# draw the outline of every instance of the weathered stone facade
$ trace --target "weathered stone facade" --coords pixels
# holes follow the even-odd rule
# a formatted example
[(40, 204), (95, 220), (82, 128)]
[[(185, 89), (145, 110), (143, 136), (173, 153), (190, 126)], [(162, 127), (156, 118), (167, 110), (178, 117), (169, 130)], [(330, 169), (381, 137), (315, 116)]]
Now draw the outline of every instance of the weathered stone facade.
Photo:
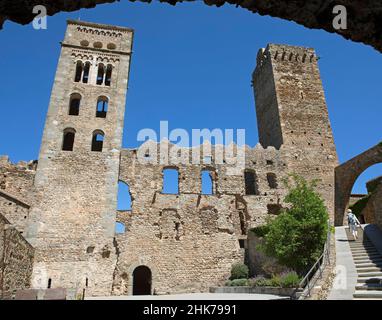
[[(232, 264), (245, 261), (248, 253), (246, 241), (248, 229), (264, 224), (267, 218), (278, 214), (287, 191), (281, 181), (291, 173), (297, 173), (309, 179), (319, 179), (317, 190), (321, 193), (333, 220), (334, 194), (334, 169), (337, 165), (337, 157), (317, 63), (317, 57), (313, 49), (273, 44), (259, 51), (256, 69), (253, 76), (260, 141), (255, 148), (232, 146), (235, 154), (242, 154), (244, 161), (238, 170), (233, 170), (229, 157), (222, 146), (203, 147), (195, 162), (191, 155), (193, 150), (166, 143), (147, 142), (140, 149), (123, 149), (121, 145), (126, 93), (130, 64), (133, 30), (124, 28), (69, 20), (54, 83), (37, 168), (29, 173), (33, 185), (20, 181), (8, 187), (3, 191), (15, 198), (26, 193), (15, 190), (19, 183), (28, 194), (27, 226), (15, 219), (20, 229), (25, 230), (26, 238), (36, 250), (32, 279), (32, 288), (59, 287), (85, 289), (88, 295), (134, 294), (134, 273), (141, 265), (150, 269), (150, 293), (157, 294), (208, 291), (209, 287), (223, 283), (229, 276)], [(119, 180), (128, 184), (132, 200), (131, 211), (117, 211), (117, 193)], [(168, 167), (178, 171), (178, 194), (163, 193), (163, 171)], [(204, 169), (208, 171), (212, 180), (212, 195), (202, 194), (201, 174)], [(124, 223), (125, 233), (115, 233), (115, 222)], [(163, 162), (163, 150), (168, 150), (171, 162)], [(146, 148), (150, 151), (143, 162), (140, 153)], [(94, 139), (99, 135), (103, 135), (103, 142)], [(100, 97), (102, 110), (97, 109)], [(20, 209), (20, 217), (26, 213)], [(11, 218), (13, 212), (5, 212)]]
[(33, 263), (34, 249), (8, 220), (0, 213), (0, 299), (10, 299), (17, 290), (29, 288), (32, 273)]
[(367, 184), (368, 195), (365, 195), (364, 200), (366, 203), (361, 213), (366, 223), (371, 224), (376, 224), (382, 229), (382, 176), (369, 181), (368, 180)]

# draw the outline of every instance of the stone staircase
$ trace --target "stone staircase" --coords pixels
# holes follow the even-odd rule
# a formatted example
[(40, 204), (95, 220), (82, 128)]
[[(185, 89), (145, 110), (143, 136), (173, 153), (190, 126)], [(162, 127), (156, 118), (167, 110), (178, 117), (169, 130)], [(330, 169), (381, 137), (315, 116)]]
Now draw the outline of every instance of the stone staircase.
[[(349, 243), (358, 276), (357, 282), (353, 296), (355, 300), (364, 299), (382, 299), (382, 255), (377, 250), (372, 243), (359, 228), (359, 237), (356, 241), (350, 241)], [(347, 229), (348, 238), (351, 240), (353, 239), (348, 230)]]

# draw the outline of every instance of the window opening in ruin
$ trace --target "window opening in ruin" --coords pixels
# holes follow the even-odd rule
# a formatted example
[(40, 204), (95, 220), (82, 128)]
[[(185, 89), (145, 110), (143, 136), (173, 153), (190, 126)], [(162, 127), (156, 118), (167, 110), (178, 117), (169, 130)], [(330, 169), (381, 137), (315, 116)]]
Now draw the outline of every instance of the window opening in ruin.
[(100, 131), (95, 131), (93, 134), (92, 144), (91, 151), (93, 151), (102, 152), (104, 139), (104, 133)]
[(128, 184), (125, 183), (119, 180), (118, 185), (117, 205), (117, 210), (122, 211), (127, 211), (131, 210), (131, 205), (132, 201), (130, 192)]
[(98, 69), (96, 83), (98, 85), (102, 85), (104, 80), (105, 68), (103, 64), (101, 62), (98, 66)]
[(240, 226), (241, 232), (242, 235), (246, 235), (247, 233), (246, 222), (245, 215), (243, 211), (239, 211)]
[(213, 174), (210, 170), (202, 170), (201, 177), (201, 184), (202, 190), (201, 190), (203, 195), (213, 195), (214, 193), (212, 173)]
[(115, 233), (117, 234), (121, 234), (125, 233), (125, 224), (121, 223), (123, 222), (118, 222), (117, 220), (115, 228)]
[(244, 174), (245, 184), (245, 194), (248, 195), (257, 195), (259, 194), (257, 181), (257, 177), (255, 173), (256, 172), (246, 170)]
[(106, 118), (107, 113), (108, 109), (108, 105), (109, 101), (107, 97), (104, 96), (100, 96), (97, 100), (97, 106), (96, 113), (96, 117), (105, 118)]
[(86, 276), (85, 286), (88, 287), (88, 278)]
[(52, 284), (52, 280), (50, 277), (48, 280), (48, 284), (47, 288), (50, 289)]
[(75, 77), (74, 81), (76, 82), (80, 82), (82, 75), (83, 67), (83, 63), (81, 61), (77, 61), (76, 66)]
[(167, 194), (178, 194), (179, 192), (179, 174), (177, 169), (169, 168), (167, 168), (163, 170), (163, 184), (162, 193)]
[(267, 178), (268, 184), (271, 189), (276, 189), (278, 186), (276, 174), (272, 173), (267, 173)]
[(245, 243), (244, 239), (239, 239), (239, 242), (240, 248), (245, 248)]
[(69, 110), (69, 115), (79, 116), (79, 111), (81, 99), (81, 95), (77, 93), (72, 93), (70, 97)]
[(111, 85), (112, 69), (112, 65), (108, 64), (110, 65), (107, 65), (105, 80), (105, 84), (106, 86), (110, 86)]
[(133, 275), (133, 295), (151, 295), (152, 275), (151, 271), (148, 267), (144, 266), (139, 266), (134, 270)]
[(62, 150), (67, 151), (73, 151), (74, 142), (75, 138), (75, 130), (71, 128), (67, 128), (66, 130), (65, 128), (63, 135), (63, 139)]
[(84, 66), (84, 69), (82, 81), (84, 83), (88, 83), (90, 68), (90, 62), (86, 62)]

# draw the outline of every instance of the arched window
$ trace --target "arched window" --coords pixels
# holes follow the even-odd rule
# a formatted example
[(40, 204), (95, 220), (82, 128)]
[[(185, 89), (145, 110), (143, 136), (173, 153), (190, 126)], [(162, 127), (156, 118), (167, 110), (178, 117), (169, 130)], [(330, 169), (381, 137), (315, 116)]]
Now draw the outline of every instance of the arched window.
[(245, 194), (248, 195), (258, 195), (259, 193), (258, 188), (257, 177), (255, 172), (249, 170), (245, 170), (244, 174), (245, 186)]
[(276, 174), (272, 173), (267, 173), (267, 178), (268, 184), (271, 189), (276, 189), (278, 186)]
[(63, 135), (63, 139), (62, 150), (67, 151), (73, 151), (75, 136), (76, 131), (72, 128), (67, 128), (66, 130), (65, 128)]
[(106, 116), (108, 109), (108, 98), (104, 96), (100, 96), (97, 101), (97, 104), (96, 117), (106, 118)]
[(111, 85), (112, 69), (113, 68), (112, 65), (108, 64), (107, 66), (106, 73), (105, 84), (106, 86), (110, 86)]
[(84, 69), (82, 81), (84, 83), (88, 83), (90, 68), (90, 62), (86, 62), (84, 66)]
[(213, 177), (213, 173), (211, 170), (205, 169), (203, 169), (201, 175), (201, 184), (202, 190), (201, 190), (203, 195), (210, 195), (214, 194)]
[(83, 64), (82, 61), (77, 61), (76, 66), (75, 78), (74, 81), (76, 82), (80, 82), (81, 80), (83, 68)]
[(178, 178), (179, 180), (179, 174), (177, 169), (169, 168), (167, 168), (163, 170), (163, 184), (162, 193), (169, 194), (178, 194), (179, 192), (179, 183)]
[(81, 99), (81, 95), (77, 93), (72, 93), (70, 97), (69, 110), (69, 115), (73, 115), (78, 116), (79, 114), (80, 103)]
[(101, 62), (98, 66), (98, 69), (96, 83), (98, 85), (102, 85), (104, 80), (105, 68), (103, 64)]
[(93, 134), (91, 151), (93, 151), (102, 152), (104, 139), (104, 133), (101, 131), (96, 130)]

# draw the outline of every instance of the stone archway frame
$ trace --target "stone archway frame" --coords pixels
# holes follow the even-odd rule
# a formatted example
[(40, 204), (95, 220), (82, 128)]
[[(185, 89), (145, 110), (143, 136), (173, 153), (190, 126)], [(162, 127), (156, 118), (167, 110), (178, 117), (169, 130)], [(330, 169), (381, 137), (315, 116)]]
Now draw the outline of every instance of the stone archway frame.
[[(231, 4), (261, 15), (267, 15), (295, 22), (308, 28), (317, 29), (322, 29), (331, 33), (336, 33), (347, 39), (373, 46), (377, 50), (382, 52), (382, 29), (376, 26), (382, 19), (382, 12), (380, 4), (380, 0), (372, 0), (368, 1), (366, 6), (364, 0), (343, 0), (339, 2), (322, 0), (308, 0), (302, 3), (301, 1), (279, 0), (203, 0), (206, 5), (219, 7), (225, 4)], [(24, 24), (30, 23), (37, 16), (32, 12), (35, 5), (44, 5), (47, 9), (47, 14), (51, 16), (59, 12), (64, 11), (68, 12), (75, 11), (81, 8), (94, 8), (97, 4), (112, 3), (118, 0), (86, 0), (68, 1), (46, 0), (16, 0), (8, 1), (2, 0), (0, 3), (0, 30), (5, 20), (10, 20), (17, 23)], [(335, 17), (333, 10), (335, 5), (342, 5), (346, 7), (348, 16), (347, 21), (347, 28), (344, 30), (336, 30), (333, 26), (333, 21)], [(174, 5), (183, 2), (195, 2), (201, 0), (160, 0), (160, 2), (166, 3)], [(149, 3), (153, 0), (129, 0), (133, 2), (137, 1)]]
[(135, 262), (131, 264), (127, 271), (129, 279), (127, 288), (128, 290), (128, 295), (133, 295), (133, 273), (136, 268), (140, 266), (144, 266), (150, 269), (151, 273), (151, 293), (149, 294), (153, 295), (154, 293), (154, 285), (157, 280), (157, 274), (158, 274), (155, 266), (148, 262), (144, 261), (135, 261)]
[(339, 166), (335, 170), (335, 225), (339, 226), (343, 225), (344, 214), (350, 199), (351, 191), (358, 177), (367, 169), (373, 165), (380, 163), (382, 163), (382, 141), (380, 143), (359, 155)]

